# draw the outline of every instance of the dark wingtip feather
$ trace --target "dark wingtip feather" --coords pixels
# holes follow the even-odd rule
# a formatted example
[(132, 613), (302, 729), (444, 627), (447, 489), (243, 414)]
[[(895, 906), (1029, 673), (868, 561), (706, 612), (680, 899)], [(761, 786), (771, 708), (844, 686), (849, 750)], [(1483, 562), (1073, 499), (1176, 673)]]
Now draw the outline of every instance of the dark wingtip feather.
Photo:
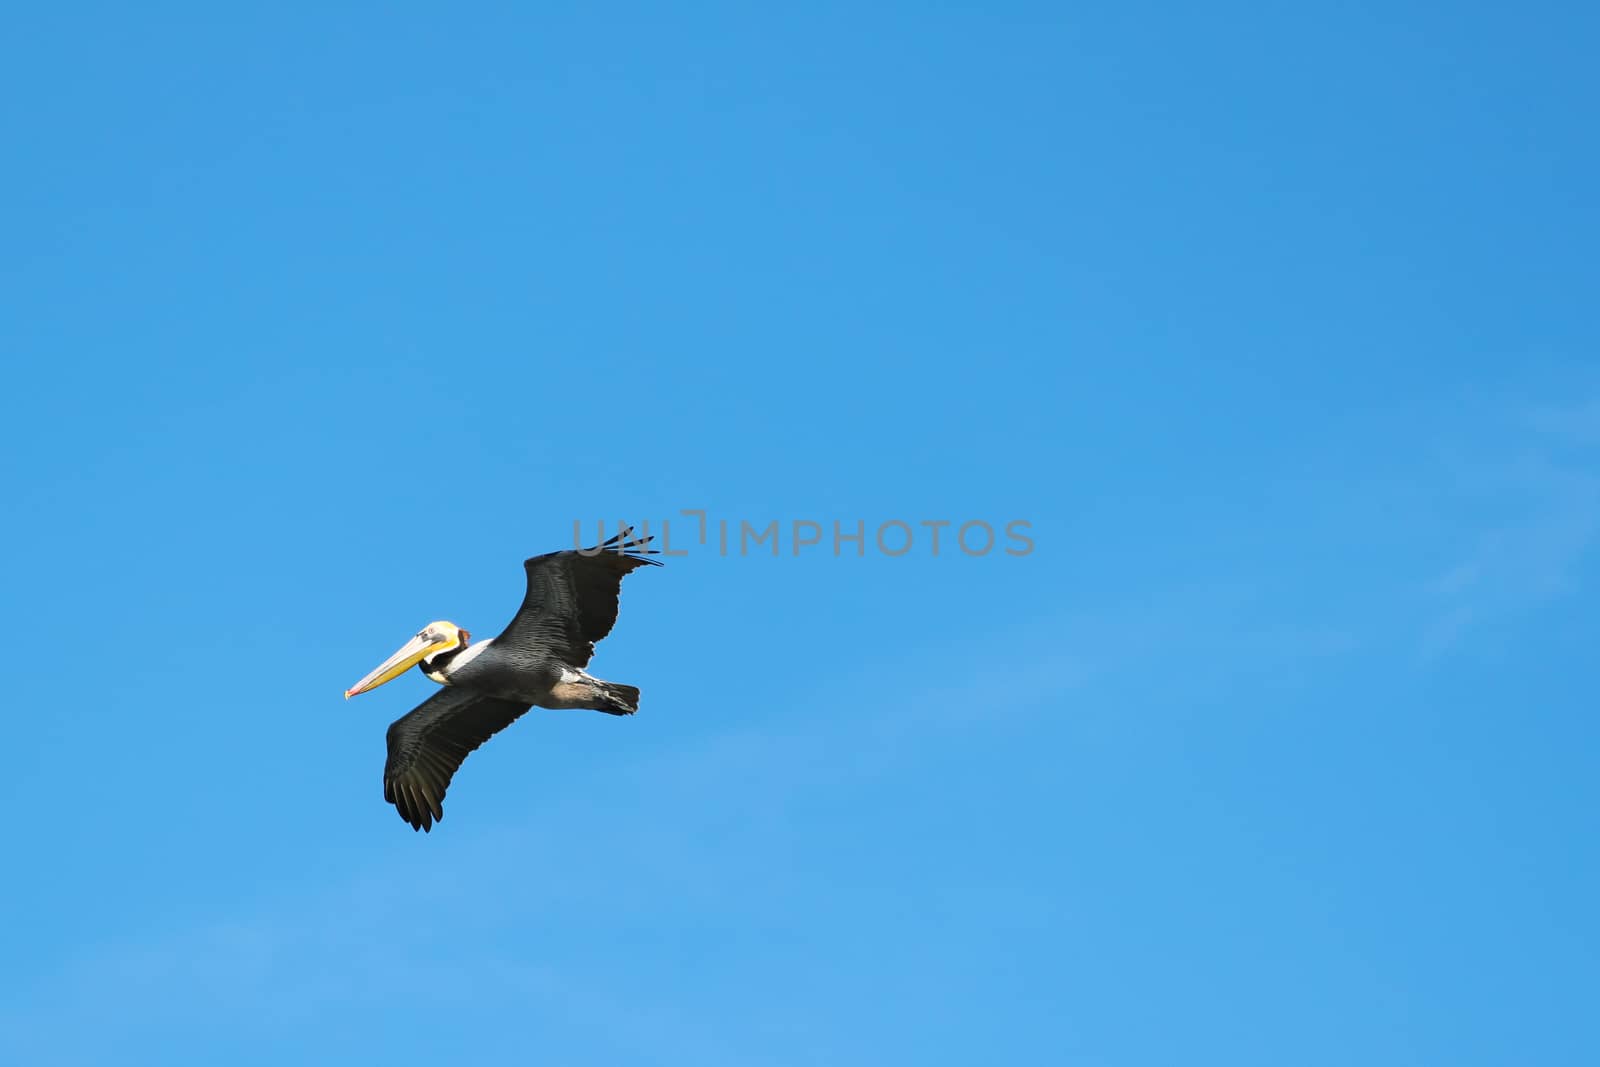
[(590, 559), (595, 559), (608, 552), (615, 556), (642, 564), (663, 565), (660, 561), (644, 558), (650, 556), (663, 554), (660, 549), (643, 547), (655, 540), (655, 534), (631, 540), (634, 529), (628, 527), (597, 545), (581, 549), (570, 549), (529, 557), (523, 561), (524, 567), (529, 568), (556, 558), (567, 557), (575, 554)]

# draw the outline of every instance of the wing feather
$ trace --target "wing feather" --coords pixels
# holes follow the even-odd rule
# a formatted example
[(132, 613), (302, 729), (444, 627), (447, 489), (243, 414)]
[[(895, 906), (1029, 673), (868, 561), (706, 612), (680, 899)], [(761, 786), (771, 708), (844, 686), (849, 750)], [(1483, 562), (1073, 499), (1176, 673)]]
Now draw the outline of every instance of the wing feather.
[(454, 775), (470, 753), (526, 712), (532, 705), (488, 696), (465, 689), (445, 685), (411, 712), (392, 723), (387, 732), (387, 758), (384, 773), (384, 797), (415, 830), (431, 831), (432, 823), (443, 820), (443, 800)]
[(649, 557), (660, 554), (659, 550), (645, 548), (654, 536), (633, 539), (631, 528), (588, 550), (565, 550), (528, 558), (524, 564), (527, 580), (525, 599), (512, 621), (495, 641), (496, 647), (529, 663), (549, 663), (578, 668), (586, 667), (594, 653), (594, 646), (611, 632), (617, 619), (621, 580), (640, 566), (661, 566), (661, 561)]

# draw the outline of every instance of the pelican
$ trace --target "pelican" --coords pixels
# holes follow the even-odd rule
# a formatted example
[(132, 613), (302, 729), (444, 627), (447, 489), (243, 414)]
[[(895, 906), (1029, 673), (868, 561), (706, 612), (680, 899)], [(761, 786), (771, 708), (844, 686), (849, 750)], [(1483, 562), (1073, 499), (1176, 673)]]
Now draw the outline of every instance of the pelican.
[(449, 621), (430, 622), (373, 671), (344, 692), (347, 699), (385, 684), (417, 665), (441, 689), (388, 727), (383, 796), (415, 830), (429, 831), (443, 816), (442, 801), (452, 778), (468, 754), (535, 706), (558, 709), (591, 709), (619, 716), (637, 712), (640, 689), (596, 678), (585, 672), (598, 642), (608, 635), (616, 622), (621, 579), (642, 565), (660, 566), (658, 550), (644, 548), (654, 537), (632, 540), (629, 528), (609, 540), (590, 549), (553, 552), (525, 559), (526, 595), (516, 615), (498, 636), (472, 645), (469, 632)]

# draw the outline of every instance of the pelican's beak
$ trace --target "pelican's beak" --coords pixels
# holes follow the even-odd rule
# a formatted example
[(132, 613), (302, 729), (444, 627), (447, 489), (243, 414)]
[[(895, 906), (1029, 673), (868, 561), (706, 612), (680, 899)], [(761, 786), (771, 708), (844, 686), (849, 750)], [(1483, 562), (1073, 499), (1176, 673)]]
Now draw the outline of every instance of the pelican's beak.
[(345, 692), (346, 699), (379, 686), (399, 676), (418, 663), (438, 646), (449, 643), (449, 638), (442, 636), (426, 636), (418, 634), (409, 641), (377, 668)]

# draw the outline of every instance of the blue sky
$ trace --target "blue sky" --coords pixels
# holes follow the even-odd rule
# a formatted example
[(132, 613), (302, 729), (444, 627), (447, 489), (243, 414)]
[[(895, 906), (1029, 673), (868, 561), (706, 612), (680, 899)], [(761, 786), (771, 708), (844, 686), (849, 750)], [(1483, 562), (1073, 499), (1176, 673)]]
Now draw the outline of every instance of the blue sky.
[[(373, 4), (240, 10), (165, 4), (39, 6), (11, 15), (0, 73), (4, 482), (11, 518), (0, 530), (7, 645), (6, 877), (0, 885), (0, 1060), (32, 1064), (440, 1063), (528, 1056), (559, 1064), (1583, 1064), (1600, 1058), (1595, 668), (1600, 462), (1595, 13), (1582, 5), (1160, 5), (756, 9)], [(621, 618), (591, 669), (645, 691), (638, 717), (536, 711), (466, 762), (434, 833), (413, 834), (380, 799), (384, 727), (431, 691), (418, 673), (348, 703), (339, 694), (430, 618), (493, 635), (520, 600), (522, 557), (572, 544), (574, 522), (663, 520), (691, 508), (737, 523), (1029, 522), (1033, 552), (864, 554), (723, 555), (707, 545), (627, 581)]]

